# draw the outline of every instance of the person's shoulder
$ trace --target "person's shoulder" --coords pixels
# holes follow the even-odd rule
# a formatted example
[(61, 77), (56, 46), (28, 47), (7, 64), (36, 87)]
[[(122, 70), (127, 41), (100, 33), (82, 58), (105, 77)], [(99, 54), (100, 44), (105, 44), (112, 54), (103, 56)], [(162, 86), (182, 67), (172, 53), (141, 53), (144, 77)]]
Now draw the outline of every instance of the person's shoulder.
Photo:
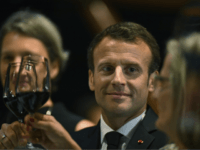
[(168, 139), (168, 138), (162, 131), (158, 130), (155, 124), (155, 123), (158, 118), (157, 114), (156, 114), (150, 106), (147, 107), (146, 115), (143, 120), (142, 123), (142, 127), (144, 127), (146, 131), (147, 131), (149, 135), (151, 135), (154, 139), (151, 145), (152, 148), (158, 148), (162, 147), (167, 143)]
[(76, 142), (82, 149), (98, 149), (100, 142), (100, 128), (99, 123), (95, 126), (86, 128), (76, 132), (70, 135), (72, 136), (72, 137)]
[(54, 116), (57, 121), (61, 123), (66, 130), (71, 133), (75, 131), (75, 128), (78, 123), (85, 118), (82, 117), (77, 115), (72, 112), (71, 112), (68, 110), (66, 108), (64, 104), (60, 102), (56, 102), (58, 103), (55, 103), (53, 108), (52, 115), (53, 116)]
[(157, 115), (149, 105), (147, 105), (147, 109), (146, 110), (144, 119), (142, 121), (143, 126), (149, 131), (150, 130), (157, 130), (155, 126), (155, 123), (158, 118), (158, 116)]
[[(155, 118), (158, 118), (158, 115), (154, 111), (150, 105), (147, 105), (147, 108), (146, 108), (146, 114), (147, 116), (149, 115), (154, 116)], [(147, 115), (147, 114), (149, 114)]]
[(85, 128), (81, 130), (75, 132), (71, 134), (72, 137), (77, 140), (80, 139), (88, 138), (89, 136), (97, 130), (99, 125), (97, 123), (97, 125), (90, 127)]
[(52, 114), (53, 116), (58, 117), (63, 119), (63, 118), (67, 119), (80, 121), (80, 120), (84, 119), (84, 118), (80, 116), (75, 114), (72, 112), (71, 112), (68, 110), (67, 109), (64, 104), (65, 103), (59, 102), (55, 102), (57, 103), (54, 103)]
[(81, 130), (75, 132), (74, 134), (77, 135), (81, 135), (86, 136), (90, 134), (96, 127), (97, 129), (97, 124), (96, 126), (88, 127)]

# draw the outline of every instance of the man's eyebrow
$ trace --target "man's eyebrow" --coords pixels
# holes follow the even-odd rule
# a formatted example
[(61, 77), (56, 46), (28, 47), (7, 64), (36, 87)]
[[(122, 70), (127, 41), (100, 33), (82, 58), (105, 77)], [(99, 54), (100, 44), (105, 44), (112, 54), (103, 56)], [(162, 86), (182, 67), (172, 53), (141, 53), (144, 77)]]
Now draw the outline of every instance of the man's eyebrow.
[[(101, 61), (98, 65), (97, 68), (100, 68), (105, 65), (115, 65), (116, 63), (116, 61), (114, 60), (105, 60)], [(131, 65), (140, 67), (139, 63), (135, 61), (130, 61), (124, 60), (123, 62), (122, 60), (122, 65), (127, 65), (131, 66)]]
[[(129, 64), (138, 65), (140, 64), (136, 61), (134, 61), (123, 59), (125, 60), (121, 60), (122, 64)], [(110, 60), (102, 60), (99, 64), (103, 63), (106, 64), (104, 63), (111, 64), (115, 64), (116, 62), (116, 60), (108, 59)]]
[(122, 63), (127, 64), (140, 64), (138, 62), (133, 60), (129, 60), (125, 59), (126, 60), (122, 60)]
[(98, 66), (102, 64), (112, 64), (116, 61), (109, 59), (110, 60), (107, 59), (103, 59), (105, 60), (101, 60), (98, 64)]

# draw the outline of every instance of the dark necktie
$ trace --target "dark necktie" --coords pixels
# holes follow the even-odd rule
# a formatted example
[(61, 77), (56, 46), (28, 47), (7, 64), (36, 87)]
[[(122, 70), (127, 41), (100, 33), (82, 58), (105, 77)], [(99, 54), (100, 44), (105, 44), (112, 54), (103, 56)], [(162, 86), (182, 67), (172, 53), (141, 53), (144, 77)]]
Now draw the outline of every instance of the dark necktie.
[(109, 132), (105, 135), (108, 147), (107, 145), (107, 149), (118, 149), (120, 141), (120, 139), (123, 135), (117, 132), (113, 131), (111, 132)]

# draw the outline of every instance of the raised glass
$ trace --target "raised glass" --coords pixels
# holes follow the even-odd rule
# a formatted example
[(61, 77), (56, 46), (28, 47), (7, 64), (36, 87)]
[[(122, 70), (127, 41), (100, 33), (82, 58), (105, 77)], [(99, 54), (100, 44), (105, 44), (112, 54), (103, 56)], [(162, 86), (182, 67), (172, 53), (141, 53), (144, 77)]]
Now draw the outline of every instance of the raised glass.
[(50, 79), (48, 61), (47, 59), (41, 56), (37, 56), (29, 55), (28, 56), (24, 56), (22, 59), (21, 65), (17, 82), (16, 90), (16, 94), (18, 97), (18, 99), (25, 109), (32, 115), (42, 106), (46, 103), (49, 98), (50, 94)]
[[(29, 55), (28, 56), (24, 56), (22, 59), (20, 68), (17, 80), (16, 89), (16, 94), (20, 103), (22, 104), (24, 108), (28, 111), (30, 115), (32, 115), (46, 103), (49, 98), (51, 89), (50, 84), (50, 77), (49, 70), (48, 61), (45, 57), (41, 56)], [(31, 142), (27, 142), (27, 148), (30, 149), (40, 149), (35, 147), (34, 147)]]

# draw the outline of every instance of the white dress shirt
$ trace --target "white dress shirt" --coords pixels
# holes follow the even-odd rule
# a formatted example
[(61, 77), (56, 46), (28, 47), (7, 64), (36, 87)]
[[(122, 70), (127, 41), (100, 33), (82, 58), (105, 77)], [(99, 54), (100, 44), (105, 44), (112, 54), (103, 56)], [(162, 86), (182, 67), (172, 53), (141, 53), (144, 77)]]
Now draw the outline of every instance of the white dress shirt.
[[(119, 148), (122, 150), (125, 150), (129, 141), (134, 133), (134, 132), (136, 128), (136, 127), (140, 121), (144, 118), (146, 110), (141, 114), (141, 115), (131, 120), (125, 124), (120, 128), (117, 130), (115, 131), (120, 133), (123, 135), (124, 135), (120, 140)], [(101, 146), (102, 144), (101, 150), (107, 150), (107, 142), (105, 137), (106, 133), (113, 131), (114, 131), (114, 130), (107, 125), (104, 120), (101, 114), (100, 122), (101, 138)]]

